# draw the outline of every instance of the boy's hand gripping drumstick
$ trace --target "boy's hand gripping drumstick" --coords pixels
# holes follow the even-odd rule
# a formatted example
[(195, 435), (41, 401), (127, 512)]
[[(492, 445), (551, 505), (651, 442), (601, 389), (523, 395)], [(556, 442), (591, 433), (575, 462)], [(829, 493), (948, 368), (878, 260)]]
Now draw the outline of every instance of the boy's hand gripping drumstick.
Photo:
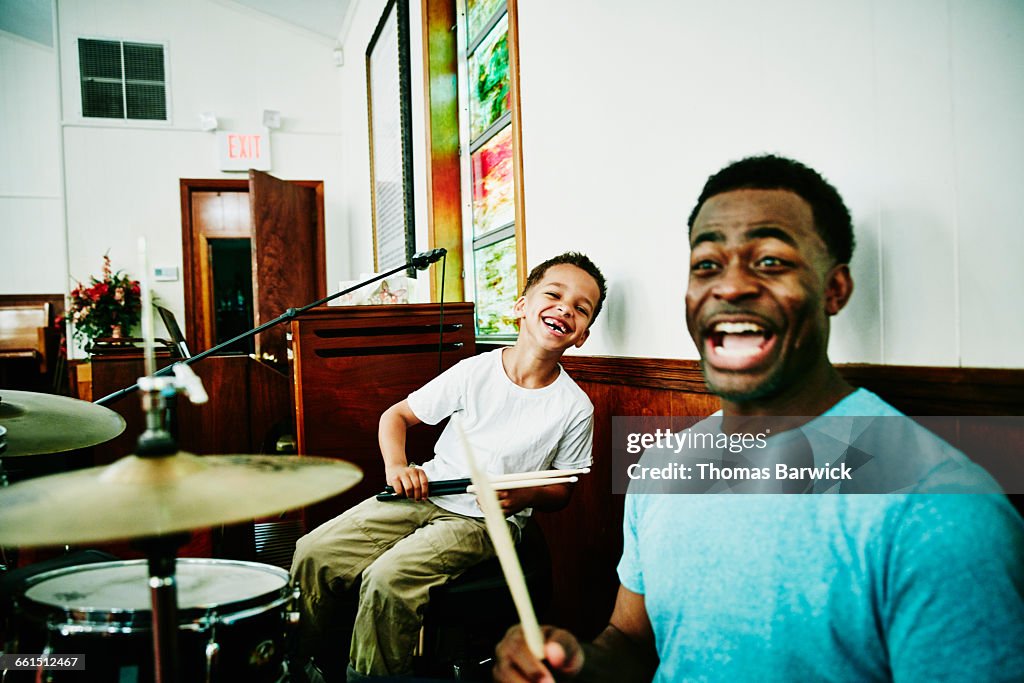
[(462, 444), (478, 499), (484, 513), (486, 525), (519, 616), (527, 645), (533, 655), (539, 660), (544, 660), (544, 640), (532, 604), (509, 530), (496, 495), (485, 472), (479, 468), (472, 450), (460, 422), (456, 422), (456, 429)]

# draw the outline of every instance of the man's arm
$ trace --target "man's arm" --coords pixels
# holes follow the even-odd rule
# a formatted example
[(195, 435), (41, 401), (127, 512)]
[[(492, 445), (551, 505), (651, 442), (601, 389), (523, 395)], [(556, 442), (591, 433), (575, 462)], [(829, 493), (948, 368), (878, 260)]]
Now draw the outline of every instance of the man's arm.
[(379, 424), (378, 440), (385, 466), (386, 482), (393, 487), (396, 493), (417, 500), (425, 499), (428, 495), (428, 478), (421, 468), (409, 466), (406, 451), (406, 436), (408, 428), (422, 422), (411, 409), (406, 399), (387, 409), (381, 416)]
[(653, 634), (646, 609), (644, 596), (620, 586), (610, 623), (602, 633), (589, 645), (581, 645), (570, 632), (550, 627), (544, 627), (546, 667), (533, 656), (526, 645), (521, 626), (513, 627), (498, 646), (496, 652), (497, 661), (493, 672), (494, 680), (503, 683), (555, 683), (551, 672), (585, 681), (598, 683), (605, 681), (617, 683), (646, 682), (652, 679), (658, 663)]
[(893, 680), (949, 680), (1024, 681), (1024, 522), (1004, 497), (991, 494), (933, 495), (911, 495), (888, 557), (886, 599), (879, 613), (884, 625)]

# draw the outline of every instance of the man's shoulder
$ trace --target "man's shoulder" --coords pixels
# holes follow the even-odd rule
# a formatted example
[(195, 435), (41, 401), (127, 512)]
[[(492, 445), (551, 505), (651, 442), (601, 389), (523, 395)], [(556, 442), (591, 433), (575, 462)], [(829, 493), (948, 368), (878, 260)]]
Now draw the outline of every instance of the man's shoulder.
[(822, 417), (892, 417), (905, 416), (903, 413), (873, 392), (864, 388), (857, 388), (823, 413)]

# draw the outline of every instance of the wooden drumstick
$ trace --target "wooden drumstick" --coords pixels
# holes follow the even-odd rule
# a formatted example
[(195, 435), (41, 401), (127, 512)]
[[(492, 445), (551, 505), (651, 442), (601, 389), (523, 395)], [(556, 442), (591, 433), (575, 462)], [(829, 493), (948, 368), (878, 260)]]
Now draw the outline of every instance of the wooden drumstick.
[(529, 650), (539, 661), (544, 659), (543, 637), (532, 605), (524, 577), (505, 518), (501, 511), (497, 496), (485, 472), (480, 469), (460, 422), (455, 422), (470, 471), (472, 480), (477, 492), (477, 498), (484, 513), (486, 525), (515, 605)]
[[(526, 479), (492, 482), (491, 486), (495, 491), (500, 490), (507, 490), (523, 488), (528, 488), (568, 483), (577, 483), (578, 477), (572, 477), (549, 477), (533, 479)], [(477, 493), (478, 491), (475, 485), (472, 484), (466, 487), (466, 493)]]

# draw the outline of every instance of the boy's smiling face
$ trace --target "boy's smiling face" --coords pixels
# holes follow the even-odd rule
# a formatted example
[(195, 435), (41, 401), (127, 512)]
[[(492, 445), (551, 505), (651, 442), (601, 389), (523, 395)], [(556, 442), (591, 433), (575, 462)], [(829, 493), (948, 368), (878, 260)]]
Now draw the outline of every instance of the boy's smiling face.
[(550, 267), (539, 282), (530, 288), (516, 301), (513, 311), (520, 324), (519, 339), (529, 338), (543, 348), (561, 352), (571, 346), (580, 347), (589, 335), (589, 328), (600, 294), (598, 284), (592, 276), (582, 269), (570, 264), (559, 264)]

